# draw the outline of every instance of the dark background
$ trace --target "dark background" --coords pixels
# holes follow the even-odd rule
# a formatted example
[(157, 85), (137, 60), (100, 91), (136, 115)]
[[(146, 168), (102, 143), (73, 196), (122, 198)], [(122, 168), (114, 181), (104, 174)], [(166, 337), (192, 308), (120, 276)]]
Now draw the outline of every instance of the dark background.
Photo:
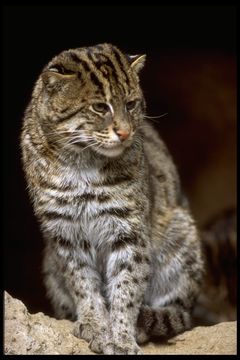
[(236, 34), (235, 6), (104, 6), (5, 6), (2, 17), (3, 51), (3, 109), (2, 132), (4, 160), (4, 251), (5, 289), (13, 296), (25, 302), (31, 312), (42, 311), (52, 314), (46, 299), (41, 277), (41, 266), (42, 242), (41, 235), (28, 198), (20, 158), (19, 137), (24, 109), (29, 101), (34, 83), (44, 65), (55, 55), (61, 51), (70, 48), (92, 45), (103, 42), (110, 42), (130, 54), (147, 53), (147, 62), (142, 74), (142, 85), (147, 101), (149, 115), (169, 114), (153, 121), (173, 155), (181, 177), (183, 187), (189, 198), (192, 210), (199, 228), (226, 209), (236, 207), (236, 185), (236, 60), (235, 56)]

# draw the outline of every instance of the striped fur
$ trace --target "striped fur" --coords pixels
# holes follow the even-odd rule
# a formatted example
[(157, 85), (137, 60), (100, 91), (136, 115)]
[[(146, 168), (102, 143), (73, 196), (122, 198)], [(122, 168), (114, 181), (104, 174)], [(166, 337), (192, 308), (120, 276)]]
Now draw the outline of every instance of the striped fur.
[(196, 227), (183, 198), (176, 169), (164, 144), (155, 131), (145, 120), (145, 101), (140, 87), (138, 74), (144, 64), (145, 56), (126, 56), (116, 47), (109, 44), (103, 44), (92, 47), (73, 49), (63, 52), (54, 58), (43, 70), (35, 85), (31, 101), (25, 113), (21, 138), (22, 158), (31, 199), (46, 242), (43, 269), (46, 286), (57, 316), (63, 318), (68, 316), (76, 320), (75, 334), (90, 342), (91, 349), (106, 354), (137, 354), (141, 351), (136, 342), (146, 341), (150, 336), (170, 336), (189, 328), (191, 310), (201, 282), (203, 265)]

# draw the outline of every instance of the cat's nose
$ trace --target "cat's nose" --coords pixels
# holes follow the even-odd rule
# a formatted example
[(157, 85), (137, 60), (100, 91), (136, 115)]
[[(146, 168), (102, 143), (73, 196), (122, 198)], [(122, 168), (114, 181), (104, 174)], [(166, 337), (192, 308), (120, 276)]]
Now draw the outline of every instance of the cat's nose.
[(130, 131), (123, 130), (119, 129), (120, 130), (116, 130), (116, 133), (121, 141), (123, 142), (124, 141), (129, 137), (130, 133)]

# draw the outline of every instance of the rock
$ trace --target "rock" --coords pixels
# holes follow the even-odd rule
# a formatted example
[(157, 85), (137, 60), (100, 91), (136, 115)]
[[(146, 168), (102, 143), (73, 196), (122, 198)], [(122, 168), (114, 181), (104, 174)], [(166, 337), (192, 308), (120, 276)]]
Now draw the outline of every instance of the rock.
[[(4, 346), (6, 355), (35, 354), (51, 354), (55, 355), (62, 354), (70, 355), (79, 354), (92, 354), (86, 342), (77, 338), (72, 335), (73, 323), (67, 320), (57, 320), (47, 316), (42, 313), (30, 314), (22, 302), (13, 298), (5, 291), (5, 319)], [(143, 354), (215, 354), (217, 355), (236, 354), (236, 322), (225, 322), (214, 326), (204, 327), (197, 327), (173, 338), (164, 343), (149, 343), (142, 347)]]
[(83, 340), (77, 338), (71, 334), (71, 332), (74, 324), (67, 320), (58, 320), (49, 317), (41, 313), (33, 314), (29, 314), (26, 308), (22, 302), (13, 298), (5, 291), (5, 322), (4, 341), (5, 353), (6, 355), (21, 354), (51, 354), (55, 355), (62, 354), (89, 354), (93, 353), (88, 348), (88, 344)]
[(161, 344), (159, 345), (151, 343), (147, 344), (143, 349), (145, 354), (161, 354), (176, 355), (180, 354), (185, 355), (218, 355), (237, 354), (237, 339), (236, 330), (237, 332), (236, 322), (225, 322), (213, 326), (203, 327), (197, 327), (193, 329), (175, 337), (170, 340), (165, 344)]

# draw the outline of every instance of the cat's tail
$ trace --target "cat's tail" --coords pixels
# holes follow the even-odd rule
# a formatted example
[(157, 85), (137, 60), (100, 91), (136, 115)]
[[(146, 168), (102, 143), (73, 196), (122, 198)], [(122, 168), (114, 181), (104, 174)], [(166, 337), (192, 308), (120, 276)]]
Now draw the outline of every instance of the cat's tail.
[(143, 343), (149, 340), (150, 337), (155, 337), (166, 338), (177, 335), (182, 332), (191, 328), (191, 318), (190, 311), (181, 306), (173, 305), (162, 307), (156, 308), (152, 308), (146, 305), (143, 305), (140, 310), (137, 326), (137, 343)]

